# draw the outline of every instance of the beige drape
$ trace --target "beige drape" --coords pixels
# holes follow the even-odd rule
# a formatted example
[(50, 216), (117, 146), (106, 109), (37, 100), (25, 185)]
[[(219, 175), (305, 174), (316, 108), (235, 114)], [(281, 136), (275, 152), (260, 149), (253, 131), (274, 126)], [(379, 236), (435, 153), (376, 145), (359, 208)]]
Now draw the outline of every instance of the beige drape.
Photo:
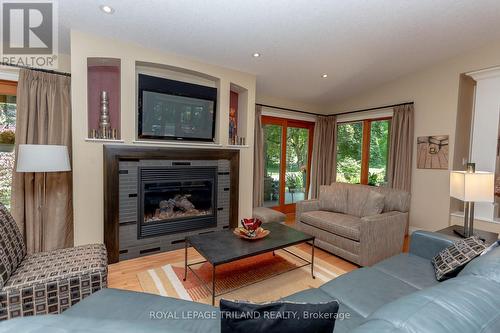
[(335, 181), (336, 177), (336, 116), (318, 116), (315, 126), (311, 166), (311, 186), (310, 191), (312, 199), (319, 197), (319, 190), (321, 185), (328, 185)]
[[(12, 192), (12, 212), (25, 237), (28, 253), (43, 251), (72, 246), (73, 242), (72, 180), (71, 172), (59, 173), (47, 173), (46, 188), (46, 207), (42, 225), (40, 205), (42, 199), (41, 186), (43, 182), (43, 173), (18, 173), (14, 172)], [(71, 120), (70, 77), (28, 70), (20, 70), (17, 94), (16, 150), (19, 144), (50, 144), (67, 145), (71, 154)]]
[(264, 139), (262, 125), (262, 107), (257, 104), (255, 112), (255, 118), (254, 141), (254, 175), (253, 198), (253, 207), (259, 207), (263, 205), (264, 185)]
[(405, 104), (394, 108), (394, 113), (391, 124), (390, 145), (388, 168), (388, 178), (390, 187), (411, 192), (411, 184), (412, 162), (414, 138), (414, 109), (413, 104)]

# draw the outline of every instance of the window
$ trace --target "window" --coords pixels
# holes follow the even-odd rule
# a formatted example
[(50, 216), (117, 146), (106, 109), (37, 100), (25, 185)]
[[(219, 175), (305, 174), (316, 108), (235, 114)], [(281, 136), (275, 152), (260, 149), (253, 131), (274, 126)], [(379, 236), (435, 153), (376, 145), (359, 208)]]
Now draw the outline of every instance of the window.
[(16, 122), (16, 98), (15, 94), (16, 86), (16, 82), (6, 81), (0, 81), (0, 201), (10, 209), (12, 177), (14, 166), (14, 157), (13, 144)]
[(337, 128), (337, 181), (358, 184), (366, 184), (376, 186), (383, 186), (387, 184), (387, 171), (389, 140), (391, 118), (383, 118), (379, 119), (370, 119), (361, 121), (338, 123)]
[(296, 202), (307, 198), (309, 182), (310, 157), (311, 153), (314, 123), (273, 117), (262, 116), (264, 139), (264, 206), (275, 208), (285, 213), (294, 212)]

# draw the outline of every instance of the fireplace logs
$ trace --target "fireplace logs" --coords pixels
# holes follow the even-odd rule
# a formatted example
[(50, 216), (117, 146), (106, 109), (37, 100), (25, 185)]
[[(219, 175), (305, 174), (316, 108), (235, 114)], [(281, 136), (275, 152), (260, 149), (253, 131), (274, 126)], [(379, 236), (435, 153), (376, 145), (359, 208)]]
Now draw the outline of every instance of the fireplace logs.
[(153, 215), (146, 215), (145, 213), (144, 220), (145, 223), (163, 220), (172, 219), (176, 219), (186, 217), (200, 216), (211, 215), (212, 213), (211, 209), (209, 210), (202, 210), (196, 209), (195, 205), (188, 199), (192, 196), (188, 194), (189, 195), (177, 195), (172, 199), (164, 200), (160, 201), (159, 206), (155, 211)]

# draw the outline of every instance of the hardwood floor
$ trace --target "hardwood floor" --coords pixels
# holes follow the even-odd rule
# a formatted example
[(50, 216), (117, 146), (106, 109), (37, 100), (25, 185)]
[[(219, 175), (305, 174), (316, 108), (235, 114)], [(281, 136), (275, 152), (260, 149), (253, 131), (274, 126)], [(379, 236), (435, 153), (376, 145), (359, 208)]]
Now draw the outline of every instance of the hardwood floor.
[[(171, 263), (179, 262), (184, 260), (184, 249), (151, 255), (134, 259), (124, 261), (109, 265), (108, 282), (108, 287), (136, 291), (143, 291), (141, 286), (137, 277), (137, 273), (149, 269)], [(351, 271), (358, 268), (358, 266), (320, 249), (316, 249), (315, 256), (345, 271)], [(188, 253), (189, 261), (201, 259), (201, 257), (194, 249), (189, 248)], [(287, 214), (286, 224), (294, 224), (295, 214)], [(300, 244), (299, 248), (309, 253), (311, 246), (305, 244)], [(408, 239), (405, 239), (404, 252), (408, 251)]]

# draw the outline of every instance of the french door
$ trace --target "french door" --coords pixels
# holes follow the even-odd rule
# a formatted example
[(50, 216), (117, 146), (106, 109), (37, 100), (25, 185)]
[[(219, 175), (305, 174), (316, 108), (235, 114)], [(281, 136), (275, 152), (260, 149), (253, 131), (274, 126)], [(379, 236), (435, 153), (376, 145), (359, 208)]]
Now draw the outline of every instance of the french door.
[(295, 212), (295, 202), (307, 199), (310, 185), (310, 171), (312, 146), (314, 126), (313, 122), (302, 121), (266, 116), (262, 116), (262, 120), (264, 136), (264, 206), (273, 208), (286, 213), (290, 213)]

